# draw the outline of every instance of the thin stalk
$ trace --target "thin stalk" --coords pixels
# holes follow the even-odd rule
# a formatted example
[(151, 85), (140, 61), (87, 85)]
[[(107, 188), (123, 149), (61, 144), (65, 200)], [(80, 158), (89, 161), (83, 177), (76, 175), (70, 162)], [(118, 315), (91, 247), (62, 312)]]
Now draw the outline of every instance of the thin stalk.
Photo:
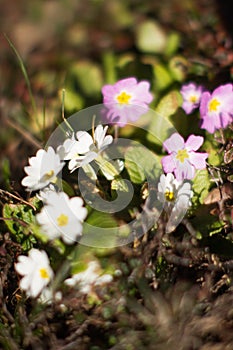
[(6, 34), (4, 32), (4, 35), (6, 39), (16, 56), (19, 63), (19, 65), (25, 80), (29, 94), (30, 99), (34, 114), (35, 114), (36, 120), (37, 125), (40, 131), (40, 127), (37, 116), (37, 108), (35, 100), (33, 96), (31, 85), (27, 72), (26, 68), (22, 59), (19, 53), (14, 45)]

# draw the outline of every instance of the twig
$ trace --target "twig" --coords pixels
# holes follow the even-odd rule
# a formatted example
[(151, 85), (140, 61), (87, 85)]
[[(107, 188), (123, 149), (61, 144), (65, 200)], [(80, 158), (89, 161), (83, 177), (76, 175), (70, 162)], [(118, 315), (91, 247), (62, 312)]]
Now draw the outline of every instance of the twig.
[(13, 221), (17, 222), (23, 226), (26, 227), (29, 225), (24, 221), (20, 219), (13, 217), (15, 218), (8, 218), (0, 217), (0, 220), (5, 221)]
[(188, 232), (189, 232), (192, 237), (192, 243), (196, 245), (197, 241), (196, 239), (197, 237), (197, 233), (196, 231), (190, 222), (187, 218), (184, 218), (182, 221), (182, 223), (186, 228)]
[(6, 195), (19, 201), (29, 206), (35, 211), (36, 211), (36, 209), (34, 205), (19, 197), (5, 190), (0, 189), (0, 195)]
[(18, 132), (26, 139), (32, 144), (38, 148), (40, 148), (42, 147), (41, 143), (37, 140), (31, 134), (18, 124), (16, 124), (16, 122), (9, 119), (4, 118), (4, 122), (6, 123), (13, 128)]

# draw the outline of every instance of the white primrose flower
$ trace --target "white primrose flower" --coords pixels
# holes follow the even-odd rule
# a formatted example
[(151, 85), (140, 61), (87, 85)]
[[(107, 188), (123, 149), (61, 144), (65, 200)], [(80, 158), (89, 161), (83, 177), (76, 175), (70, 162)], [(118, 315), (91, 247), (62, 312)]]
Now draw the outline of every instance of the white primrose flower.
[(108, 145), (112, 143), (113, 139), (112, 135), (106, 135), (107, 130), (108, 126), (103, 127), (102, 125), (98, 125), (95, 130), (93, 137), (86, 131), (78, 131), (76, 134), (77, 140), (74, 140), (74, 138), (68, 139), (64, 142), (63, 147), (64, 145), (65, 155), (64, 160), (69, 160), (69, 170), (73, 171), (78, 168), (86, 165), (98, 157), (98, 156)]
[(191, 186), (190, 182), (186, 181), (185, 182), (176, 180), (171, 172), (166, 175), (162, 174), (160, 177), (160, 181), (158, 185), (158, 192), (157, 197), (159, 201), (163, 204), (165, 210), (168, 214), (168, 221), (166, 227), (166, 233), (172, 232), (176, 228), (183, 218), (188, 209), (189, 206), (191, 206), (191, 199), (193, 195), (193, 191), (191, 190)]
[(25, 291), (28, 297), (36, 298), (49, 283), (53, 276), (53, 272), (50, 266), (50, 263), (47, 255), (45, 251), (41, 251), (33, 248), (29, 251), (28, 256), (19, 255), (18, 261), (15, 265), (15, 270), (23, 277), (20, 281), (20, 288)]
[(82, 223), (87, 215), (87, 209), (83, 205), (83, 201), (81, 197), (75, 197), (69, 198), (67, 194), (63, 192), (46, 191), (42, 196), (42, 197), (45, 202), (45, 204), (40, 213), (36, 215), (37, 222), (40, 224), (42, 229), (51, 241), (56, 238), (61, 237), (66, 244), (71, 244), (75, 242), (77, 237), (81, 236), (83, 227)]
[(25, 173), (26, 171), (27, 176), (23, 178), (22, 183), (23, 186), (26, 186), (28, 191), (35, 191), (42, 188), (46, 186), (50, 183), (56, 181), (56, 177), (66, 163), (62, 162), (61, 161), (59, 156), (52, 147), (48, 147), (47, 151), (43, 149), (38, 150), (35, 157), (29, 158), (29, 166), (24, 167)]
[(87, 294), (91, 292), (93, 286), (102, 285), (108, 283), (110, 283), (113, 279), (112, 275), (108, 274), (102, 274), (101, 276), (101, 268), (98, 262), (96, 261), (90, 261), (87, 266), (87, 268), (85, 271), (75, 274), (70, 278), (65, 280), (65, 284), (72, 287), (78, 285), (80, 292), (84, 294)]

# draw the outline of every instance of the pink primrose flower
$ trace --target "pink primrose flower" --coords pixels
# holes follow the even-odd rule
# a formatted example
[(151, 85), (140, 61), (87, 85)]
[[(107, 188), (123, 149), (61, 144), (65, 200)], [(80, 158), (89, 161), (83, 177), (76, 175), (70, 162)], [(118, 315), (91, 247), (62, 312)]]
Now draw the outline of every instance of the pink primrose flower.
[(186, 114), (190, 114), (195, 109), (199, 107), (201, 96), (203, 92), (204, 88), (201, 86), (196, 85), (196, 84), (191, 82), (182, 86), (180, 93), (181, 93), (183, 100), (182, 108), (183, 108), (186, 113)]
[(174, 172), (176, 179), (179, 181), (186, 179), (190, 179), (194, 178), (195, 174), (195, 170), (202, 169), (206, 168), (206, 163), (205, 161), (208, 156), (208, 153), (202, 153), (196, 152), (200, 147), (203, 143), (204, 140), (202, 136), (190, 135), (185, 143), (182, 136), (177, 133), (173, 133), (163, 144), (164, 148), (170, 154), (163, 157), (162, 160), (162, 165), (165, 173), (170, 173)]
[(200, 105), (200, 112), (202, 121), (201, 128), (206, 129), (209, 133), (213, 133), (217, 130), (221, 128), (226, 128), (233, 120), (233, 84), (226, 84), (220, 86), (214, 90), (212, 94), (209, 92), (204, 92), (202, 95)]
[(113, 85), (107, 85), (103, 86), (102, 90), (103, 98), (103, 103), (107, 109), (106, 114), (104, 118), (106, 122), (116, 124), (121, 127), (125, 126), (128, 121), (133, 122), (135, 121), (143, 114), (148, 111), (148, 104), (152, 101), (153, 97), (149, 90), (150, 86), (149, 82), (145, 81), (137, 82), (136, 78), (130, 77), (132, 78), (128, 78), (120, 80)]

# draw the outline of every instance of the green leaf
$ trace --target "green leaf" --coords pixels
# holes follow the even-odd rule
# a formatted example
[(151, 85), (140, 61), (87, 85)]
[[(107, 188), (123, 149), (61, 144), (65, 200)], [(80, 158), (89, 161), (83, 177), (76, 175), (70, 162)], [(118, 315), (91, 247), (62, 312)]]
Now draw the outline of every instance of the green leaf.
[[(96, 210), (92, 210), (92, 211), (88, 216), (88, 217), (85, 222), (87, 223), (96, 227), (106, 228), (117, 227), (117, 222), (111, 214), (105, 212), (101, 212)], [(83, 232), (85, 235), (85, 228)], [(84, 229), (85, 227), (85, 223), (84, 224)]]
[(164, 52), (166, 56), (171, 56), (178, 50), (180, 42), (180, 35), (176, 32), (172, 32), (174, 33), (170, 33), (167, 38), (167, 42), (166, 47)]
[(35, 222), (35, 217), (33, 211), (33, 209), (29, 206), (22, 204), (5, 204), (3, 208), (3, 217), (7, 219), (5, 222), (10, 232), (17, 235), (19, 233), (27, 232), (27, 229), (28, 225)]
[(156, 112), (160, 115), (165, 118), (167, 118), (171, 116), (176, 113), (177, 109), (182, 105), (182, 97), (178, 90), (174, 90), (170, 92), (165, 96), (162, 99), (159, 103), (156, 109)]
[(74, 190), (68, 182), (63, 179), (62, 180), (62, 190), (70, 197), (75, 195), (75, 191)]
[(102, 172), (106, 178), (106, 179), (111, 180), (112, 180), (117, 176), (118, 176), (123, 169), (124, 168), (124, 164), (123, 161), (119, 160), (109, 160), (100, 155), (94, 160), (99, 164), (99, 165)]
[(163, 53), (164, 50), (166, 46), (167, 37), (163, 29), (156, 21), (148, 20), (138, 25), (136, 35), (136, 44), (139, 49), (143, 52), (150, 53)]
[(177, 90), (173, 90), (162, 98), (155, 110), (157, 116), (151, 119), (151, 122), (149, 126), (149, 132), (146, 138), (151, 142), (160, 145), (173, 133), (177, 131), (176, 130), (173, 124), (170, 120), (170, 116), (174, 115), (182, 103), (182, 99), (180, 94)]
[(3, 217), (6, 219), (5, 222), (10, 232), (15, 235), (17, 242), (21, 243), (23, 249), (27, 250), (31, 248), (36, 241), (34, 236), (30, 234), (31, 232), (31, 225), (35, 223), (35, 219), (34, 210), (30, 206), (23, 204), (5, 204), (3, 208)]
[(123, 179), (119, 177), (120, 178), (115, 178), (111, 183), (111, 189), (113, 190), (125, 192), (129, 192), (129, 189), (127, 184), (124, 179)]
[(219, 145), (214, 139), (212, 135), (208, 135), (205, 137), (205, 141), (202, 148), (208, 153), (208, 163), (214, 166), (218, 166), (222, 163), (223, 159), (223, 153), (221, 152), (219, 152)]
[(64, 105), (66, 110), (70, 111), (79, 110), (83, 108), (84, 104), (84, 102), (81, 96), (75, 91), (73, 91), (71, 87), (66, 87), (65, 90), (65, 94)]
[(184, 57), (180, 56), (174, 56), (169, 62), (169, 69), (174, 80), (181, 82), (185, 80), (188, 70), (188, 62)]
[(201, 170), (198, 170), (193, 180), (193, 184), (192, 188), (196, 197), (198, 197), (199, 202), (202, 204), (204, 203), (204, 199), (205, 199), (209, 192), (210, 184), (211, 186), (209, 175), (207, 170), (205, 169)]
[(71, 70), (71, 74), (77, 79), (77, 81), (85, 95), (90, 96), (96, 96), (96, 94), (99, 94), (103, 85), (103, 79), (102, 72), (99, 66), (98, 65), (88, 61), (82, 61), (84, 62), (79, 62), (73, 66)]
[(116, 220), (111, 213), (103, 212), (95, 210), (92, 210), (88, 217), (83, 224), (83, 234), (80, 240), (81, 244), (93, 247), (103, 247), (101, 248), (110, 247), (115, 247), (116, 241), (116, 237), (119, 231), (118, 224)]
[(153, 179), (157, 177), (159, 172), (161, 168), (160, 160), (155, 154), (145, 147), (139, 144), (135, 144), (135, 145), (130, 147), (126, 152), (125, 157), (125, 167), (129, 175), (132, 182), (136, 184), (139, 184), (143, 182), (148, 178), (152, 178)]
[(167, 88), (172, 84), (173, 80), (173, 78), (166, 66), (160, 63), (156, 63), (152, 65), (153, 69), (153, 73), (155, 78), (155, 86), (156, 90), (161, 91)]

